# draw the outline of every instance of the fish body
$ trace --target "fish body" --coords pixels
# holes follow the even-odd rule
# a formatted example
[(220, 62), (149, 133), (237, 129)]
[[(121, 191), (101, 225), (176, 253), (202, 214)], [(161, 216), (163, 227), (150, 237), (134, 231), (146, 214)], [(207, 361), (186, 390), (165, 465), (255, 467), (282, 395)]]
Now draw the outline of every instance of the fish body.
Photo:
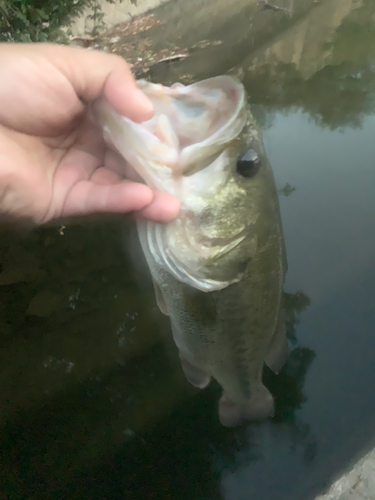
[[(143, 177), (151, 187), (167, 190), (179, 198), (182, 209), (177, 219), (167, 224), (157, 224), (145, 221), (138, 221), (139, 238), (153, 279), (157, 301), (161, 310), (170, 317), (173, 336), (180, 354), (183, 371), (190, 382), (200, 388), (206, 387), (212, 378), (222, 386), (223, 393), (219, 403), (219, 418), (224, 426), (235, 426), (245, 419), (262, 419), (274, 414), (274, 399), (261, 381), (264, 361), (277, 373), (286, 360), (287, 346), (282, 307), (282, 289), (286, 271), (286, 258), (277, 192), (271, 167), (265, 153), (259, 130), (246, 102), (245, 91), (240, 83), (229, 77), (216, 77), (187, 87), (179, 85), (169, 88), (143, 82), (139, 85), (154, 102), (157, 116), (151, 124), (139, 125), (145, 129), (137, 132), (138, 126), (101, 108), (100, 120), (115, 147)], [(155, 139), (144, 137), (136, 147), (129, 138), (138, 140), (144, 130), (156, 137), (155, 144), (148, 146)]]

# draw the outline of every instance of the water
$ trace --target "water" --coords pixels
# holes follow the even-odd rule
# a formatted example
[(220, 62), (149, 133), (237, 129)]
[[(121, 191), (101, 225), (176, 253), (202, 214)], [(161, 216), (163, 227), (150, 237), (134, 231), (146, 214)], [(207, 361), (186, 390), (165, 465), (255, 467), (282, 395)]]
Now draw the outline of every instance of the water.
[(43, 228), (21, 237), (2, 232), (0, 287), (0, 499), (36, 499), (297, 500), (313, 498), (345, 467), (375, 443), (375, 393), (372, 386), (375, 375), (374, 299), (375, 267), (374, 199), (375, 179), (375, 66), (374, 29), (375, 1), (325, 1), (296, 18), (278, 18), (273, 36), (249, 50), (251, 31), (234, 40), (233, 30), (216, 50), (226, 55), (235, 44), (242, 49), (232, 61), (218, 56), (203, 67), (204, 53), (198, 52), (185, 61), (154, 67), (149, 77), (167, 82), (188, 73), (197, 65), (197, 78), (229, 71), (243, 79), (263, 131), (265, 144), (279, 190), (290, 184), (280, 195), (289, 266), (285, 290), (291, 353), (288, 364), (278, 377), (266, 371), (264, 380), (276, 397), (277, 412), (273, 421), (224, 430), (218, 422), (216, 405), (220, 390), (215, 384), (201, 392), (191, 387), (182, 376), (167, 319), (159, 313), (131, 224), (125, 227), (119, 217), (82, 222), (62, 228)]

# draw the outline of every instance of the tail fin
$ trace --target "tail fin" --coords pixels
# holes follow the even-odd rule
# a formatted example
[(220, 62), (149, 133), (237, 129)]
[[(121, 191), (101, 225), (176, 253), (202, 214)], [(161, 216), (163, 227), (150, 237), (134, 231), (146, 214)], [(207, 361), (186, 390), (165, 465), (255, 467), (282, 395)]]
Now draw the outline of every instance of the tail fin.
[(274, 416), (274, 403), (272, 395), (262, 383), (249, 400), (240, 403), (232, 401), (224, 392), (219, 402), (219, 418), (222, 425), (226, 427), (234, 427), (239, 425), (244, 420), (261, 420)]

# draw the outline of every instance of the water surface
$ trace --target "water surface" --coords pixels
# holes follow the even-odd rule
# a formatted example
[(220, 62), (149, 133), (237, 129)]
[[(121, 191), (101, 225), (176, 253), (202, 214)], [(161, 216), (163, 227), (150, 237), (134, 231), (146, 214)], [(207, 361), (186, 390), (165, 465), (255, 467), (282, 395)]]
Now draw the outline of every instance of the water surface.
[(223, 37), (222, 54), (238, 49), (232, 58), (207, 58), (203, 68), (204, 52), (190, 55), (189, 60), (156, 66), (147, 76), (166, 83), (188, 74), (196, 66), (196, 78), (227, 72), (237, 75), (245, 83), (254, 112), (262, 126), (265, 145), (279, 190), (289, 266), (285, 289), (291, 354), (286, 368), (277, 377), (265, 370), (265, 382), (275, 395), (277, 407), (275, 418), (262, 424), (249, 424), (237, 429), (224, 429), (218, 422), (216, 405), (221, 390), (213, 383), (206, 391), (197, 391), (186, 382), (180, 370), (167, 319), (156, 308), (151, 284), (131, 225), (116, 217), (58, 228), (39, 229), (23, 238), (3, 232), (0, 245), (2, 266), (0, 277), (0, 448), (1, 452), (0, 491), (4, 499), (45, 499), (296, 500), (313, 498), (338, 474), (375, 442), (375, 393), (372, 388), (375, 375), (374, 299), (375, 295), (375, 197), (375, 51), (375, 1), (325, 0), (294, 20), (292, 15), (275, 23), (275, 34), (253, 48), (250, 31)]

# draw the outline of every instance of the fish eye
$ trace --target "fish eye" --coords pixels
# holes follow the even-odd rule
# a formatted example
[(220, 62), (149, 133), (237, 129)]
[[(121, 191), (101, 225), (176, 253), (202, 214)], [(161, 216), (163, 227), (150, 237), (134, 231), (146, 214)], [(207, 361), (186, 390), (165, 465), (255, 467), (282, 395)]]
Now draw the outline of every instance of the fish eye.
[(241, 157), (237, 161), (237, 172), (241, 175), (245, 177), (250, 178), (254, 176), (258, 172), (260, 165), (260, 159), (257, 153), (252, 149), (250, 149)]

